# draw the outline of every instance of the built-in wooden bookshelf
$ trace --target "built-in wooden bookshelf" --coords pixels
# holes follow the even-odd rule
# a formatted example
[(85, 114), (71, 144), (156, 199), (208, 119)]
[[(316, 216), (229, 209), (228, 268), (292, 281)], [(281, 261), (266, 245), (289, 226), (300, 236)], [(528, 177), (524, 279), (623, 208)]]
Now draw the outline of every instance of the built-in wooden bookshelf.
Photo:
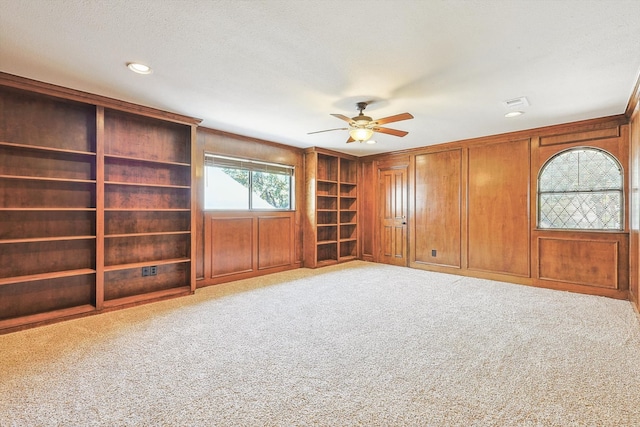
[(0, 254), (0, 327), (19, 325), (23, 319), (39, 320), (44, 317), (87, 312), (95, 309), (96, 265), (96, 180), (95, 106), (63, 100), (6, 87), (0, 87)]
[(0, 254), (0, 332), (116, 307), (195, 291), (195, 273), (192, 260), (194, 219), (192, 151), (197, 120), (24, 79), (0, 73)]
[(104, 306), (109, 307), (134, 301), (136, 296), (142, 299), (154, 298), (160, 293), (190, 291), (191, 191), (191, 131), (190, 126), (104, 109), (104, 221), (105, 225), (104, 246)]
[(349, 156), (325, 150), (313, 148), (306, 151), (306, 161), (307, 217), (305, 233), (305, 266), (313, 268), (358, 258), (357, 229), (357, 159)]

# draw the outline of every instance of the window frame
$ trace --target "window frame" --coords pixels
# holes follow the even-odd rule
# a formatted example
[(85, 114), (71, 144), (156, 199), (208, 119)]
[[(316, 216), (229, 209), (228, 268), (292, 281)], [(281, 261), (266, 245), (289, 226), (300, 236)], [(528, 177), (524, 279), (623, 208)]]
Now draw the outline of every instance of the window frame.
[[(548, 158), (541, 166), (538, 172), (536, 180), (536, 222), (535, 229), (539, 231), (586, 232), (609, 233), (620, 233), (625, 231), (625, 175), (623, 166), (616, 156), (607, 150), (599, 147), (589, 146), (573, 146), (557, 152)], [(590, 190), (594, 192), (598, 191), (605, 192), (619, 192), (620, 196), (620, 228), (574, 228), (540, 227), (541, 213), (541, 194), (552, 194), (553, 192), (540, 192), (540, 179), (547, 166), (556, 158), (571, 151), (579, 151), (586, 150), (597, 151), (602, 153), (609, 158), (614, 161), (620, 172), (620, 188), (615, 190), (611, 189), (605, 190)], [(564, 192), (555, 192), (557, 194), (585, 193), (590, 191), (566, 191)]]
[[(205, 152), (204, 157), (203, 169), (204, 187), (203, 210), (213, 212), (228, 212), (232, 211), (243, 212), (292, 212), (296, 210), (295, 201), (296, 201), (295, 186), (296, 167), (292, 165), (281, 164), (259, 160), (246, 158), (242, 158)], [(247, 208), (216, 208), (206, 207), (207, 193), (207, 168), (217, 168), (222, 169), (227, 168), (248, 171), (247, 204)], [(253, 172), (270, 173), (288, 176), (289, 182), (289, 208), (253, 208), (253, 201), (254, 196), (253, 187)], [(207, 158), (220, 160), (218, 164), (212, 163)], [(288, 173), (280, 173), (284, 171)]]

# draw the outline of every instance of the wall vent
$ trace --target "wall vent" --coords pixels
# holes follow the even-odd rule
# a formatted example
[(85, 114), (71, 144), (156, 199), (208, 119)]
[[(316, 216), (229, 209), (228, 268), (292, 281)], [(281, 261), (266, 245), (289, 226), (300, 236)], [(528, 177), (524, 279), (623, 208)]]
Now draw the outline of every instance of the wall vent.
[(502, 102), (503, 106), (508, 109), (513, 109), (525, 107), (529, 106), (528, 98), (524, 97), (518, 97), (520, 98), (509, 99), (511, 100), (506, 100)]

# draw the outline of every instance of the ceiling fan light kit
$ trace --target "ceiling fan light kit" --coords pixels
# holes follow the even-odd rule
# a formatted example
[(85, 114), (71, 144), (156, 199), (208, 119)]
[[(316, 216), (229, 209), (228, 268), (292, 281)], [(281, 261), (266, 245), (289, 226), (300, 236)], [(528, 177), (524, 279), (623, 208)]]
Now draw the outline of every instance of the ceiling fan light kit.
[(354, 127), (349, 130), (349, 136), (356, 141), (360, 142), (364, 142), (370, 139), (373, 135), (374, 131), (371, 129), (364, 127)]
[[(349, 128), (338, 128), (312, 132), (307, 134), (312, 134), (338, 130), (348, 130), (350, 137), (346, 142), (365, 142), (369, 143), (370, 139), (376, 132), (402, 137), (408, 134), (408, 132), (399, 130), (382, 127), (380, 125), (393, 122), (411, 119), (414, 117), (409, 113), (403, 113), (376, 120), (374, 120), (370, 117), (363, 114), (364, 109), (368, 106), (368, 102), (359, 102), (355, 105), (359, 111), (359, 115), (351, 118), (341, 114), (331, 114), (331, 115), (348, 123)], [(372, 141), (371, 144), (377, 143)]]

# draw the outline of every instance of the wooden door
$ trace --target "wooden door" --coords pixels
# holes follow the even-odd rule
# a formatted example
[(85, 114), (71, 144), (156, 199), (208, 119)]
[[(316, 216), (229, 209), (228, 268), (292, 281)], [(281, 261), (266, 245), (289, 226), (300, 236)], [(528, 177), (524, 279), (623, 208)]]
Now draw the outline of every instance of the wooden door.
[(379, 169), (380, 219), (379, 225), (380, 235), (379, 262), (394, 265), (407, 266), (407, 243), (408, 239), (407, 228), (407, 168), (397, 168), (395, 169)]

